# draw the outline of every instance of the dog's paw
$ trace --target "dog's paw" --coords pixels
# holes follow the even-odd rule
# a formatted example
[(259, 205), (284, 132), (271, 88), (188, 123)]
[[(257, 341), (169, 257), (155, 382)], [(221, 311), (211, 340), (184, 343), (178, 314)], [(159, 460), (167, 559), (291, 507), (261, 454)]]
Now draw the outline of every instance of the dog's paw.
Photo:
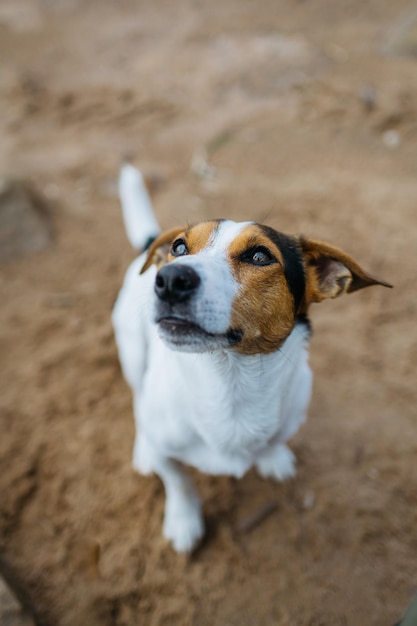
[(284, 444), (279, 444), (265, 452), (256, 464), (259, 474), (265, 478), (270, 478), (281, 481), (294, 477), (296, 473), (296, 462), (295, 457), (291, 450)]
[(198, 499), (193, 499), (167, 503), (164, 520), (163, 529), (164, 536), (170, 541), (177, 552), (184, 553), (190, 553), (198, 544), (204, 534), (204, 524), (200, 504)]

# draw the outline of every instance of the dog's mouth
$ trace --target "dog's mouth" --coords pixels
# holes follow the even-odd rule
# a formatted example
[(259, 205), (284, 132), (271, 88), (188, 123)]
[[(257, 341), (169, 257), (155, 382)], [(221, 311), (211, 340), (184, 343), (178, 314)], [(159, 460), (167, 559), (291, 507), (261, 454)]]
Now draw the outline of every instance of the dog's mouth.
[(220, 334), (209, 333), (196, 323), (180, 317), (172, 316), (166, 316), (158, 319), (156, 321), (162, 336), (166, 340), (170, 343), (178, 347), (196, 344), (207, 344), (208, 349), (218, 347), (231, 347), (237, 344), (241, 341), (243, 335), (242, 331), (234, 329), (229, 329), (226, 333)]
[(198, 325), (185, 319), (173, 316), (166, 316), (168, 317), (163, 317), (157, 320), (157, 323), (161, 329), (179, 338), (190, 335), (210, 336), (211, 335)]

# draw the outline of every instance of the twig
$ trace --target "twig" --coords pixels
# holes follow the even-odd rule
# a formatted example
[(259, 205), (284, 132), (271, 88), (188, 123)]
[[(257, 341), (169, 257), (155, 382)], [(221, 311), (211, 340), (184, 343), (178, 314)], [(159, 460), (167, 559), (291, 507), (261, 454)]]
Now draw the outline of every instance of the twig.
[(277, 509), (277, 502), (273, 501), (270, 501), (266, 503), (254, 513), (250, 516), (245, 519), (240, 523), (238, 527), (240, 532), (250, 532), (259, 525), (270, 515)]

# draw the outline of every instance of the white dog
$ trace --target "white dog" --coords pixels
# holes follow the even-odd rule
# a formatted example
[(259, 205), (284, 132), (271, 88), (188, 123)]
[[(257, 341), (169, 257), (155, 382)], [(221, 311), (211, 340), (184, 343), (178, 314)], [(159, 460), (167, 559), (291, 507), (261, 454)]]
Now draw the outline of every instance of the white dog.
[(133, 466), (143, 474), (156, 473), (162, 480), (167, 493), (163, 528), (164, 534), (179, 552), (191, 552), (203, 535), (204, 526), (200, 500), (183, 464), (190, 465), (203, 472), (241, 477), (254, 465), (263, 477), (282, 480), (295, 475), (295, 460), (286, 443), (305, 419), (312, 383), (307, 350), (310, 331), (307, 315), (309, 305), (372, 285), (390, 285), (369, 275), (347, 254), (329, 244), (300, 237), (290, 237), (258, 223), (214, 220), (160, 234), (140, 172), (126, 164), (120, 175), (120, 193), (128, 237), (135, 249), (148, 249), (130, 265), (113, 312), (113, 322), (123, 372), (133, 391), (136, 434), (133, 456)]

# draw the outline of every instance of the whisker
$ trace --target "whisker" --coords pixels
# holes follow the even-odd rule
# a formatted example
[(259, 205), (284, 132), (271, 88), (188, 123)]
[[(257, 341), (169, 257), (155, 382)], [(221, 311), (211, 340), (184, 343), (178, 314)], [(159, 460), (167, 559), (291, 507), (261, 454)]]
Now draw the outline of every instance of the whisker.
[(278, 351), (286, 358), (289, 363), (294, 366), (295, 364), (288, 355), (288, 354), (283, 351), (281, 347), (277, 349), (279, 350)]

